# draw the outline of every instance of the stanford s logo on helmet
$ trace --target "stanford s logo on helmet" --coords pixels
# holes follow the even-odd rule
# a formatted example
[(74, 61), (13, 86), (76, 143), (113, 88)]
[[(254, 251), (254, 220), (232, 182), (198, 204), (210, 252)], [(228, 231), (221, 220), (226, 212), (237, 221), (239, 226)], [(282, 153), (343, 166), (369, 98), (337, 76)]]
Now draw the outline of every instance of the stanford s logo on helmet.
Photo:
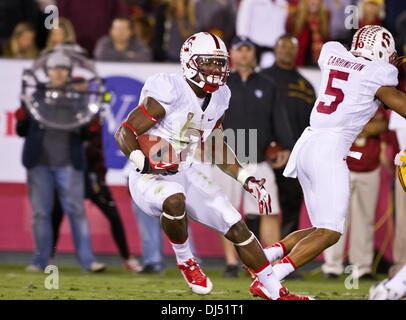
[(383, 27), (375, 25), (367, 25), (357, 31), (354, 35), (351, 48), (351, 52), (356, 56), (360, 56), (372, 60), (382, 60), (392, 64), (397, 60), (397, 55), (395, 47), (395, 43), (394, 39), (392, 35), (388, 30)]
[(186, 40), (183, 45), (180, 52), (180, 60), (184, 77), (195, 84), (206, 92), (209, 93), (216, 91), (218, 87), (225, 84), (230, 72), (228, 51), (223, 41), (217, 36), (207, 32), (200, 32), (193, 35)]

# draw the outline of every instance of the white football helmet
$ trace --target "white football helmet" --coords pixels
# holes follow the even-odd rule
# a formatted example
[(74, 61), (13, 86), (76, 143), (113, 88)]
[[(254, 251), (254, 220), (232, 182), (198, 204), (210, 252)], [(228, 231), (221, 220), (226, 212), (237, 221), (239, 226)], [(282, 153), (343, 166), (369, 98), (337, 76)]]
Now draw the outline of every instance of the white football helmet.
[(218, 87), (225, 84), (230, 72), (229, 57), (227, 49), (223, 41), (216, 35), (206, 32), (200, 32), (193, 35), (186, 40), (182, 46), (180, 53), (180, 59), (184, 77), (208, 93), (216, 91)]
[(394, 64), (397, 58), (397, 53), (395, 47), (395, 43), (394, 39), (392, 35), (388, 30), (383, 27), (376, 25), (366, 25), (357, 31), (354, 36), (352, 41), (351, 52), (356, 56), (360, 56), (372, 60), (382, 60)]

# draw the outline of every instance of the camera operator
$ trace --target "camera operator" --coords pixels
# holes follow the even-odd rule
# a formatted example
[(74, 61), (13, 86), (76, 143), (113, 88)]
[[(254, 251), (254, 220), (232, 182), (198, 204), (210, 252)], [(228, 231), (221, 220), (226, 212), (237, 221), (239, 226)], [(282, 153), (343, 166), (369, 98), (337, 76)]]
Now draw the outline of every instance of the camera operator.
[[(23, 164), (27, 170), (27, 177), (29, 194), (33, 215), (33, 232), (35, 240), (35, 251), (32, 264), (27, 267), (27, 271), (41, 271), (48, 265), (52, 250), (53, 234), (51, 219), (55, 190), (58, 194), (60, 202), (69, 219), (77, 255), (82, 268), (91, 272), (99, 272), (105, 270), (105, 265), (96, 261), (92, 252), (88, 224), (84, 209), (84, 172), (85, 162), (81, 128), (69, 131), (49, 127), (34, 118), (27, 110), (27, 106), (23, 105), (16, 113), (17, 121), (17, 133), (25, 139), (23, 151)], [(65, 114), (67, 105), (73, 109), (80, 108), (79, 104), (84, 103), (84, 99), (80, 93), (69, 93), (72, 70), (72, 62), (69, 56), (61, 52), (50, 53), (45, 63), (45, 72), (50, 82), (38, 84), (32, 98), (34, 104), (45, 113), (51, 114), (58, 118), (63, 118)]]

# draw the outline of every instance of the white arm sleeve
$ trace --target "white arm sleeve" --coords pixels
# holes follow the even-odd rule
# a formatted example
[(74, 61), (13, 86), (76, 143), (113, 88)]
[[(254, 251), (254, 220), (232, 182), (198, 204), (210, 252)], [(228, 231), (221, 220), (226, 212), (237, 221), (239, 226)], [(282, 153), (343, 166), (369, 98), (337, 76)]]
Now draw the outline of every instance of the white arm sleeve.
[(223, 95), (224, 103), (224, 111), (225, 111), (229, 108), (229, 104), (231, 96), (231, 91), (227, 85), (224, 85)]
[(368, 85), (375, 96), (377, 90), (381, 87), (385, 86), (396, 87), (398, 84), (398, 72), (397, 68), (392, 65), (388, 63), (381, 63), (376, 69), (375, 73), (368, 78)]
[[(318, 63), (318, 64), (321, 69), (324, 68), (325, 64), (326, 63), (327, 63), (326, 59), (336, 50), (341, 50), (344, 48), (340, 43), (332, 41), (328, 41), (330, 42), (327, 42), (323, 45), (319, 56)], [(344, 49), (345, 51), (347, 50), (345, 49)]]
[(326, 53), (327, 50), (328, 52), (328, 43), (325, 43), (322, 47), (318, 60), (318, 64), (320, 68), (320, 69), (324, 68), (324, 64)]
[(166, 112), (166, 114), (174, 109), (177, 96), (175, 87), (173, 83), (173, 80), (169, 74), (160, 73), (152, 76), (147, 79), (141, 92), (140, 101), (141, 103), (146, 97), (150, 97), (154, 99), (162, 105)]

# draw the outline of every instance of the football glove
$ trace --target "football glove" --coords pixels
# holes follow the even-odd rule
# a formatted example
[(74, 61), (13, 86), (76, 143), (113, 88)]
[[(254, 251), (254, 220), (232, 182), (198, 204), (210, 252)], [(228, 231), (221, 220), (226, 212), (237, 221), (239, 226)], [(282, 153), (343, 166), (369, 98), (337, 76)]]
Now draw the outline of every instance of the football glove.
[(264, 186), (265, 182), (266, 182), (265, 177), (258, 181), (255, 177), (251, 176), (246, 179), (246, 180), (244, 184), (244, 189), (254, 196), (254, 198), (258, 201), (258, 205), (259, 213), (268, 215), (272, 213), (271, 206), (271, 198)]
[(158, 174), (166, 176), (167, 175), (172, 175), (177, 173), (179, 165), (175, 163), (165, 163), (161, 161), (156, 163), (153, 162), (147, 157), (139, 150), (134, 150), (130, 155), (130, 160), (134, 163), (136, 167), (136, 171), (142, 174)]

